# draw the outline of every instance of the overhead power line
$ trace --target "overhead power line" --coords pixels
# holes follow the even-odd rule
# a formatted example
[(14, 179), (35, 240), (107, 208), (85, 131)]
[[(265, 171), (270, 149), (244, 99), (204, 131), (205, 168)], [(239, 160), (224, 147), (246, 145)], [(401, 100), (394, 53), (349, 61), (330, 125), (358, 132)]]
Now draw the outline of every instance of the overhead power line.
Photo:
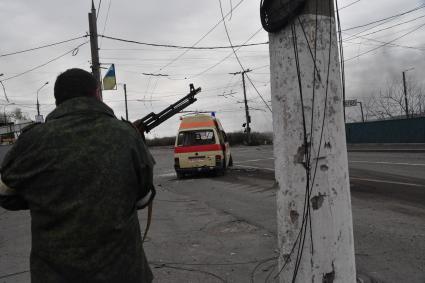
[[(232, 49), (232, 51), (231, 52), (219, 61), (213, 65), (198, 73), (187, 78), (191, 79), (200, 76), (213, 69), (225, 61), (229, 58), (234, 54)], [(257, 31), (248, 38), (244, 43), (245, 44), (246, 44), (254, 37), (264, 29), (261, 26)], [(243, 47), (243, 46), (239, 47), (234, 51), (239, 51), (239, 49)], [(233, 47), (235, 47), (234, 45)]]
[(142, 73), (143, 75), (148, 76), (153, 76), (162, 77), (166, 77), (170, 76), (168, 74), (164, 74), (158, 73), (157, 74), (151, 73)]
[(343, 31), (347, 31), (364, 27), (377, 23), (392, 19), (397, 18), (410, 13), (421, 9), (425, 7), (425, 4), (421, 4), (421, 5), (413, 9), (406, 11), (402, 13), (397, 14), (381, 19), (377, 20), (364, 24), (352, 27), (342, 30)]
[(340, 11), (353, 5), (361, 1), (362, 0), (357, 0), (349, 4), (347, 4), (347, 5), (342, 7), (336, 10)]
[(393, 42), (402, 38), (416, 31), (425, 26), (425, 24), (421, 24), (420, 26), (416, 27), (408, 32), (398, 37), (379, 46), (364, 52), (357, 55), (348, 59), (344, 60), (345, 62), (350, 61), (364, 55), (374, 51), (378, 49), (386, 46), (393, 43)]
[[(132, 40), (125, 39), (103, 35), (99, 35), (99, 37), (100, 37), (112, 40), (118, 41), (135, 44), (148, 46), (157, 47), (171, 48), (180, 49), (204, 50), (219, 49), (228, 49), (232, 48), (232, 46), (209, 46), (201, 47), (191, 46), (173, 45), (167, 44), (151, 43)], [(268, 40), (267, 42), (263, 42), (247, 44), (234, 45), (233, 47), (246, 47), (252, 46), (265, 45), (269, 43)]]
[[(232, 43), (227, 27), (225, 20), (225, 18), (222, 7), (222, 3), (221, 0), (217, 0), (219, 1), (220, 9), (223, 21), (222, 21), (225, 28), (225, 30), (229, 43), (236, 58), (242, 70), (242, 72), (245, 72), (245, 69), (240, 60), (236, 52), (235, 47)], [(247, 74), (245, 74), (250, 83), (253, 87), (266, 106), (269, 110), (271, 113), (272, 111), (272, 110), (263, 97), (255, 86), (254, 84)]]
[(88, 36), (89, 35), (85, 35), (83, 36), (77, 37), (66, 40), (53, 43), (44, 45), (42, 46), (32, 48), (24, 50), (13, 52), (2, 54), (0, 54), (0, 57), (5, 57), (23, 53), (41, 49), (58, 45), (84, 38)]
[[(425, 17), (425, 15), (421, 15), (423, 16), (420, 16), (410, 20), (395, 24), (391, 26), (387, 27), (374, 31), (364, 34), (365, 31), (358, 33), (362, 35), (360, 36), (366, 36), (378, 33), (395, 27), (398, 27), (405, 24), (410, 23), (417, 20)], [(348, 40), (357, 35), (358, 35), (357, 33), (356, 35), (352, 35), (345, 39), (343, 40)]]
[(96, 18), (97, 20), (100, 12), (100, 11), (102, 0), (99, 0), (97, 12)]
[(82, 46), (88, 43), (88, 41), (85, 42), (70, 50), (65, 53), (54, 58), (42, 64), (32, 68), (28, 70), (21, 73), (17, 74), (13, 76), (8, 77), (0, 81), (7, 81), (21, 76), (31, 72), (47, 65), (71, 53), (72, 53), (74, 57), (78, 52), (78, 49)]
[[(104, 34), (106, 29), (109, 17), (110, 10), (111, 6), (111, 1), (113, 0), (109, 0), (109, 3), (107, 11), (105, 20), (103, 29), (102, 34)], [(101, 48), (102, 44), (102, 42), (101, 40), (99, 48)]]
[[(192, 43), (192, 47), (195, 47), (197, 45), (213, 31), (219, 26), (224, 19), (222, 18), (211, 28), (203, 35), (193, 44)], [(180, 54), (174, 58), (168, 63), (159, 69), (161, 71), (169, 66), (178, 60), (191, 50), (192, 49), (187, 49)], [(246, 0), (240, 0), (236, 5), (232, 7), (231, 11), (226, 14), (224, 18), (225, 18), (230, 15), (234, 15), (232, 13)]]
[[(364, 42), (354, 42), (350, 40), (345, 40), (344, 43), (349, 43), (358, 45), (377, 46), (387, 47), (396, 48), (401, 48), (415, 50), (421, 51), (425, 51), (425, 48), (410, 46), (393, 43), (389, 43), (389, 44), (386, 42), (374, 39), (362, 36), (356, 36), (356, 38), (361, 39), (363, 39), (367, 41), (375, 42), (378, 44), (371, 44), (373, 43), (368, 44)], [(385, 44), (384, 45), (384, 46), (381, 45)]]

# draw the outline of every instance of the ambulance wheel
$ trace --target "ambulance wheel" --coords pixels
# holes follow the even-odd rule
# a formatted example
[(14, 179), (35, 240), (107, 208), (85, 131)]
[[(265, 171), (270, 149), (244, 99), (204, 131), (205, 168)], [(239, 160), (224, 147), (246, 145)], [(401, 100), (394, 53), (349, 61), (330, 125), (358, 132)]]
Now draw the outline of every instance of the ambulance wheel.
[(230, 155), (229, 162), (229, 167), (233, 166), (233, 162), (232, 155)]

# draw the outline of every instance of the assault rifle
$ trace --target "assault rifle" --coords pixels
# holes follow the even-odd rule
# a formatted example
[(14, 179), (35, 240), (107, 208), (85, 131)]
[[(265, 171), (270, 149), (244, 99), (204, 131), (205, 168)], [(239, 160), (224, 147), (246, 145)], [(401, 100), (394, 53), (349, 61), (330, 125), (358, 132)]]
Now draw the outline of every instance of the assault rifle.
[(190, 84), (190, 93), (165, 109), (157, 114), (152, 112), (141, 119), (137, 120), (132, 124), (136, 127), (144, 138), (144, 133), (148, 133), (157, 126), (164, 122), (198, 100), (194, 96), (200, 92), (201, 92), (201, 87), (195, 89), (193, 84)]

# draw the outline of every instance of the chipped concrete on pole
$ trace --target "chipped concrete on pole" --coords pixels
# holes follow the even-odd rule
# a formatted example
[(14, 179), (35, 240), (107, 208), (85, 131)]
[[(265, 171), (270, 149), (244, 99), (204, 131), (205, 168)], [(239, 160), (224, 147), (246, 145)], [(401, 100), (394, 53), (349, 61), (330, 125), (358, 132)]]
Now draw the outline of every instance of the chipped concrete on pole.
[[(310, 223), (307, 228), (305, 243), (296, 282), (356, 282), (351, 205), (345, 132), (344, 126), (338, 49), (334, 18), (326, 15), (318, 15), (317, 46), (317, 68), (319, 73), (313, 86), (313, 75), (314, 65), (313, 58), (315, 40), (316, 17), (313, 13), (299, 16), (300, 21), (294, 20), (297, 39), (307, 134), (310, 130), (312, 120), (312, 136), (308, 135), (308, 144), (307, 149), (311, 151), (311, 179), (317, 162), (317, 171), (310, 198), (311, 208), (311, 232), (313, 246), (310, 237)], [(281, 268), (290, 253), (302, 225), (304, 201), (306, 189), (306, 174), (304, 152), (302, 109), (296, 67), (291, 26), (289, 25), (278, 33), (270, 34), (270, 61), (274, 135), (275, 175), (279, 188), (277, 199), (278, 237), (280, 252), (279, 264)], [(280, 274), (280, 282), (292, 282), (297, 252), (297, 246)], [(326, 100), (326, 89), (329, 53), (331, 47), (328, 95)], [(322, 142), (319, 147), (324, 112), (325, 116)], [(313, 87), (316, 89), (313, 106)], [(308, 43), (312, 49), (310, 54)], [(307, 35), (303, 33), (302, 25)]]

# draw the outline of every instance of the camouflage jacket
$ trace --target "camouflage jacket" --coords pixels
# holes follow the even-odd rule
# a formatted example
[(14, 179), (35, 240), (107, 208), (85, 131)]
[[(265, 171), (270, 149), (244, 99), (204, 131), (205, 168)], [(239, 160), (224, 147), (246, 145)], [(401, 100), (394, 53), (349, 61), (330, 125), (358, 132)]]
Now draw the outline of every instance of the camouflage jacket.
[(4, 208), (13, 210), (29, 208), (31, 214), (32, 246), (30, 264), (32, 282), (152, 282), (152, 275), (142, 247), (141, 234), (137, 215), (136, 202), (146, 196), (152, 186), (152, 172), (154, 161), (139, 134), (130, 124), (117, 119), (111, 109), (103, 103), (93, 98), (79, 97), (66, 101), (57, 107), (47, 118), (45, 124), (37, 124), (24, 131), (4, 159), (1, 170), (2, 191), (0, 203)]

